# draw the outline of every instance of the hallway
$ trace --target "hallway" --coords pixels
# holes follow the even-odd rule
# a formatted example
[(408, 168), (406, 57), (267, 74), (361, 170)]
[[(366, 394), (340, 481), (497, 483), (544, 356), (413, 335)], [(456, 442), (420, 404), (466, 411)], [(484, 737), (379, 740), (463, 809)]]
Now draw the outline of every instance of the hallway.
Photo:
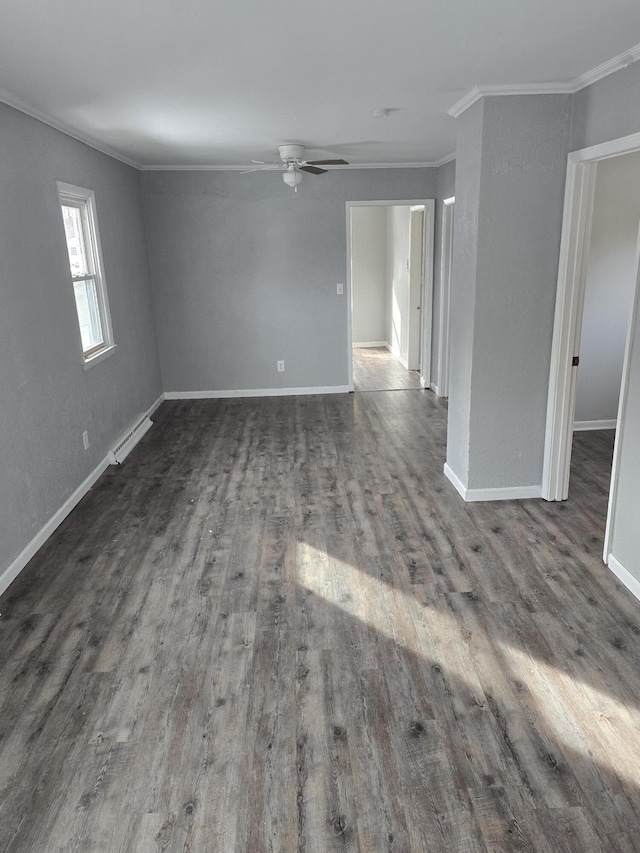
[(376, 391), (421, 388), (418, 372), (408, 370), (384, 347), (353, 347), (353, 367), (354, 387), (355, 391)]

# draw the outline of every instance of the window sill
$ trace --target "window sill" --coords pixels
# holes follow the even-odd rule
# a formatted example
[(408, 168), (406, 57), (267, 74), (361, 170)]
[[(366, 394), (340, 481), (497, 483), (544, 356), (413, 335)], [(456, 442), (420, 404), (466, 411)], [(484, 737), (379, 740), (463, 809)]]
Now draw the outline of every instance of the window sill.
[(100, 351), (83, 362), (83, 370), (87, 371), (89, 369), (112, 355), (115, 351), (117, 346), (116, 344), (112, 344)]

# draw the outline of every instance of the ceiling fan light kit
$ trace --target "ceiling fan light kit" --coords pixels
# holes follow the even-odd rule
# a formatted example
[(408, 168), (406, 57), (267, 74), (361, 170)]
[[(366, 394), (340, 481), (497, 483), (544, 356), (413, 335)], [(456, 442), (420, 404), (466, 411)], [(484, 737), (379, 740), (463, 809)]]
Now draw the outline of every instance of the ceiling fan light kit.
[(293, 167), (283, 173), (283, 180), (289, 187), (293, 187), (297, 192), (297, 186), (301, 183), (302, 177), (301, 172)]

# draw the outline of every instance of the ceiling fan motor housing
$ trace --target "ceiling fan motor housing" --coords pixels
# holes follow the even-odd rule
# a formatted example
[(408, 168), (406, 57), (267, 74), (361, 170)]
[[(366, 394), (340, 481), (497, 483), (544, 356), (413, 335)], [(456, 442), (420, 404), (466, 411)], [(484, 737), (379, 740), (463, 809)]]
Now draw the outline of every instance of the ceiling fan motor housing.
[(304, 154), (304, 146), (299, 144), (287, 144), (278, 146), (281, 159), (284, 163), (292, 160), (296, 161), (299, 160), (303, 160)]

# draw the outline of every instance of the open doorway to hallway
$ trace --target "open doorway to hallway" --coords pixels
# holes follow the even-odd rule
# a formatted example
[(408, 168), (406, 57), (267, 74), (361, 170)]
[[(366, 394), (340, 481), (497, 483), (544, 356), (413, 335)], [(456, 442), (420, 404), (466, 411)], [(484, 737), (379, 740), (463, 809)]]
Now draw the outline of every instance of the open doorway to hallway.
[[(629, 359), (632, 347), (634, 306), (637, 299), (640, 214), (640, 148), (617, 151), (615, 142), (570, 155), (551, 370), (543, 496), (549, 500), (561, 500), (580, 491), (583, 502), (604, 488), (609, 495), (607, 527), (605, 532), (605, 511), (594, 508), (594, 542), (603, 539), (604, 560), (616, 572), (611, 551), (612, 529), (620, 469), (617, 461), (628, 422)], [(575, 476), (580, 466), (589, 476)], [(622, 148), (630, 142), (619, 141)]]
[(350, 282), (352, 349), (350, 353), (354, 390), (386, 390), (427, 387), (430, 383), (433, 247), (433, 200), (353, 202), (347, 204), (348, 240), (348, 269)]

